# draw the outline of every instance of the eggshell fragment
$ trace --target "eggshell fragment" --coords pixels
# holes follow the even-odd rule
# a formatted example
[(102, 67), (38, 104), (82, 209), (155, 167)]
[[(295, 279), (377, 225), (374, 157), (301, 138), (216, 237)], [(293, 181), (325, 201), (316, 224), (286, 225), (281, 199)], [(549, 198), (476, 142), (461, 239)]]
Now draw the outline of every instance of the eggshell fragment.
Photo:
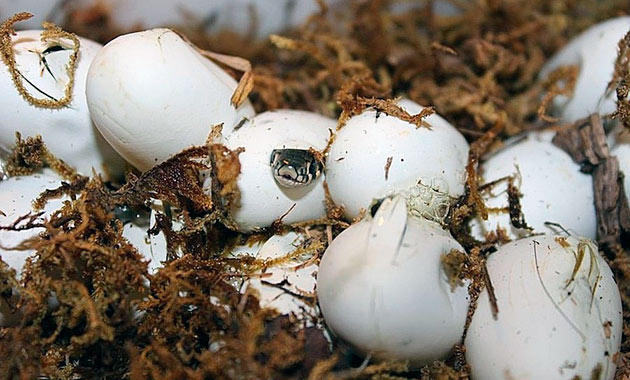
[[(368, 207), (373, 199), (396, 193), (406, 193), (407, 198), (412, 199), (409, 206), (421, 215), (435, 221), (443, 221), (453, 200), (464, 193), (465, 168), (469, 147), (463, 136), (445, 120), (435, 113), (424, 120), (432, 126), (430, 130), (371, 109), (357, 116), (352, 117), (338, 133), (331, 147), (327, 162), (326, 177), (333, 200), (345, 208), (345, 214), (348, 219), (354, 219), (360, 214), (360, 210)], [(402, 100), (399, 105), (412, 114), (418, 113), (424, 108), (409, 100)]]
[[(315, 290), (317, 266), (316, 262), (310, 262), (313, 253), (306, 250), (301, 254), (296, 251), (305, 245), (306, 236), (293, 232), (282, 235), (274, 235), (263, 244), (246, 247), (240, 247), (230, 253), (234, 256), (250, 255), (259, 260), (264, 260), (269, 263), (259, 271), (252, 273), (252, 277), (243, 282), (240, 288), (242, 293), (254, 289), (260, 301), (261, 306), (275, 309), (282, 314), (291, 314), (300, 319), (307, 321), (314, 318), (318, 313), (314, 299), (315, 295)], [(282, 260), (278, 263), (273, 262), (281, 258), (296, 255), (288, 260)], [(307, 302), (308, 298), (311, 298), (311, 302)]]
[(619, 352), (623, 325), (621, 299), (610, 268), (600, 256), (594, 243), (587, 239), (572, 237), (567, 238), (544, 235), (517, 240), (501, 247), (487, 258), (487, 269), (493, 286), (498, 308), (497, 319), (493, 318), (487, 290), (482, 291), (465, 340), (467, 362), (471, 365), (473, 379), (591, 379), (593, 373), (599, 373), (598, 379), (613, 380), (615, 372), (614, 356)]
[(277, 110), (260, 114), (249, 120), (228, 137), (226, 143), (227, 147), (233, 150), (240, 148), (246, 149), (239, 156), (241, 167), (241, 173), (238, 178), (238, 186), (241, 195), (239, 207), (230, 214), (242, 231), (250, 231), (269, 226), (276, 220), (282, 217), (282, 221), (287, 224), (325, 217), (325, 193), (322, 185), (323, 177), (322, 175), (307, 186), (295, 188), (282, 187), (274, 179), (270, 165), (272, 150), (290, 148), (307, 150), (311, 148), (321, 151), (326, 147), (330, 133), (336, 126), (335, 120), (310, 112), (290, 110)]
[[(107, 143), (96, 129), (91, 121), (85, 96), (86, 77), (90, 64), (102, 46), (88, 39), (79, 38), (80, 44), (79, 56), (74, 76), (75, 80), (72, 95), (72, 102), (66, 107), (59, 109), (42, 108), (29, 104), (18, 92), (12, 80), (7, 66), (0, 61), (0, 109), (0, 156), (5, 157), (11, 152), (16, 140), (15, 131), (21, 132), (23, 138), (31, 136), (41, 135), (49, 150), (84, 175), (91, 175), (93, 167), (97, 172), (119, 177), (124, 173), (124, 162)], [(40, 30), (19, 31), (12, 39), (18, 71), (26, 78), (23, 83), (28, 92), (36, 98), (49, 99), (44, 93), (56, 99), (63, 98), (65, 89), (69, 79), (66, 68), (72, 52), (72, 43), (65, 40), (60, 44), (53, 42), (46, 44), (41, 41)], [(64, 50), (42, 53), (51, 46), (62, 46)]]
[(195, 47), (170, 29), (153, 29), (121, 36), (108, 43), (95, 58), (88, 73), (86, 93), (91, 115), (98, 129), (117, 152), (140, 170), (145, 171), (191, 145), (203, 145), (214, 125), (223, 123), (223, 133), (227, 136), (241, 119), (255, 114), (251, 104), (247, 101), (237, 109), (231, 103), (231, 97), (237, 85), (236, 81), (218, 66), (200, 54)]
[(405, 200), (400, 197), (385, 199), (374, 216), (369, 215), (360, 222), (351, 226), (336, 237), (325, 252), (320, 264), (317, 280), (317, 290), (320, 307), (326, 323), (334, 334), (364, 355), (372, 354), (377, 359), (409, 360), (412, 366), (419, 366), (446, 357), (454, 344), (461, 342), (469, 301), (466, 285), (452, 288), (442, 266), (441, 257), (453, 250), (463, 251), (462, 247), (445, 231), (437, 224), (407, 216)]
[(607, 86), (613, 77), (615, 61), (617, 57), (618, 43), (630, 29), (630, 17), (625, 16), (608, 20), (595, 25), (586, 30), (573, 39), (550, 59), (543, 67), (540, 74), (541, 81), (545, 79), (553, 71), (562, 66), (578, 65), (579, 71), (572, 97), (558, 96), (554, 99), (553, 105), (556, 112), (566, 122), (572, 122), (585, 117), (595, 112), (604, 115), (610, 114), (616, 110), (616, 99), (615, 90), (607, 91)]
[[(578, 164), (574, 163), (569, 155), (551, 142), (548, 134), (534, 133), (518, 138), (501, 150), (492, 155), (481, 164), (481, 174), (486, 184), (510, 176), (514, 176), (514, 182), (522, 196), (520, 200), (521, 210), (528, 226), (538, 233), (555, 233), (563, 231), (559, 227), (545, 224), (545, 222), (557, 223), (563, 228), (582, 236), (596, 238), (596, 217), (594, 204), (592, 179), (590, 175), (581, 172)], [(482, 194), (487, 207), (491, 209), (486, 222), (477, 217), (471, 224), (473, 235), (482, 240), (487, 233), (499, 227), (504, 228), (512, 238), (522, 237), (531, 233), (529, 230), (513, 228), (508, 212), (504, 209), (508, 207), (507, 181), (490, 188)]]

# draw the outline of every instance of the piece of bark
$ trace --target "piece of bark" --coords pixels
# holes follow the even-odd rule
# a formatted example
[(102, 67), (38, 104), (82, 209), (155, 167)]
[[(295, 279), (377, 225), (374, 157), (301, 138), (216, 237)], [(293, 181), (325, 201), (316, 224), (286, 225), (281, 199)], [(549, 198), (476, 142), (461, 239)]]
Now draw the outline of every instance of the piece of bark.
[(603, 249), (610, 252), (612, 247), (622, 243), (621, 239), (630, 233), (630, 210), (623, 184), (623, 175), (619, 170), (619, 163), (616, 157), (610, 155), (602, 122), (598, 113), (575, 123), (573, 127), (557, 133), (552, 142), (567, 152), (575, 162), (581, 165), (581, 171), (592, 174), (593, 178), (594, 201), (597, 221), (597, 238)]
[(566, 129), (557, 133), (553, 140), (553, 143), (567, 152), (573, 159), (577, 163), (581, 165), (581, 170), (586, 173), (591, 173), (593, 169), (609, 156), (609, 150), (607, 144), (605, 132), (599, 114), (592, 114), (590, 117), (577, 121), (572, 128)]

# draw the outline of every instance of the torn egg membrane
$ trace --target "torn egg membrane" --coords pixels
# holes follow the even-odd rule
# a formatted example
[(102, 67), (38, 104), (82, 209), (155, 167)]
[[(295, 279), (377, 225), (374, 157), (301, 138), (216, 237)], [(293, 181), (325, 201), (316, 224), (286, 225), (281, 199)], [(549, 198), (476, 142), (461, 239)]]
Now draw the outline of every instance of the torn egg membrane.
[(615, 361), (619, 354), (623, 327), (622, 306), (619, 291), (610, 268), (601, 256), (595, 243), (587, 238), (543, 235), (517, 240), (504, 245), (488, 256), (486, 265), (499, 313), (494, 316), (487, 288), (482, 291), (465, 340), (466, 362), (471, 365), (471, 379), (591, 379), (595, 373), (597, 379), (612, 380), (615, 375)]
[(467, 280), (452, 288), (441, 261), (443, 255), (455, 250), (463, 251), (463, 247), (436, 223), (408, 216), (406, 202), (403, 197), (385, 198), (381, 204), (373, 207), (374, 214), (367, 214), (365, 218), (345, 230), (333, 240), (323, 255), (317, 275), (317, 289), (319, 304), (327, 326), (339, 339), (347, 343), (362, 355), (384, 360), (408, 360), (413, 368), (445, 358), (455, 344), (462, 340), (469, 302)]
[[(245, 149), (239, 156), (241, 171), (236, 182), (240, 191), (240, 206), (231, 211), (231, 216), (242, 232), (252, 232), (269, 226), (275, 221), (281, 219), (283, 223), (289, 224), (322, 218), (326, 216), (323, 176), (314, 177), (305, 185), (294, 187), (287, 187), (274, 178), (272, 156), (273, 150), (298, 149), (303, 150), (306, 156), (310, 154), (311, 160), (316, 160), (316, 152), (309, 154), (309, 150), (322, 152), (326, 147), (332, 130), (336, 129), (336, 121), (312, 112), (292, 110), (277, 110), (262, 113), (248, 120), (226, 138), (226, 146), (233, 151), (241, 147)], [(299, 166), (304, 166), (304, 159), (292, 164)]]
[(630, 16), (625, 16), (608, 20), (595, 25), (586, 30), (574, 38), (551, 58), (543, 67), (539, 76), (540, 80), (545, 80), (551, 72), (563, 66), (578, 66), (579, 71), (572, 97), (556, 96), (553, 102), (553, 114), (559, 115), (564, 122), (573, 122), (594, 113), (605, 115), (610, 114), (616, 110), (616, 96), (614, 88), (607, 90), (608, 85), (613, 78), (615, 63), (618, 51), (618, 43), (630, 29)]
[[(594, 203), (593, 186), (591, 176), (580, 171), (580, 166), (564, 151), (551, 142), (552, 134), (548, 132), (542, 133), (533, 132), (522, 136), (518, 136), (507, 142), (504, 147), (483, 160), (480, 165), (480, 174), (485, 184), (500, 181), (494, 185), (481, 190), (481, 194), (488, 209), (488, 220), (483, 220), (479, 215), (470, 222), (471, 232), (474, 237), (483, 241), (488, 233), (495, 230), (499, 227), (505, 229), (509, 237), (513, 239), (530, 235), (534, 233), (560, 233), (565, 229), (576, 235), (596, 238), (596, 213)], [(524, 219), (529, 229), (512, 226), (508, 210), (509, 204), (507, 188), (508, 184), (507, 176), (512, 178), (512, 183), (521, 195), (519, 200)]]
[[(410, 213), (442, 224), (450, 207), (455, 200), (464, 193), (465, 171), (469, 148), (468, 144), (460, 132), (439, 115), (434, 114), (424, 119), (432, 128), (418, 127), (411, 123), (372, 109), (368, 109), (359, 115), (353, 117), (338, 131), (327, 158), (326, 177), (332, 199), (344, 209), (346, 218), (352, 220), (360, 215), (362, 209), (367, 209), (373, 199), (399, 194), (407, 199)], [(411, 114), (417, 114), (424, 108), (409, 100), (400, 100), (399, 105)]]
[(248, 255), (263, 262), (261, 269), (250, 273), (250, 277), (235, 285), (243, 293), (254, 291), (259, 299), (262, 307), (273, 308), (281, 314), (291, 314), (311, 327), (317, 318), (318, 310), (315, 299), (315, 290), (317, 267), (317, 262), (312, 259), (315, 252), (308, 251), (306, 235), (290, 232), (283, 235), (274, 235), (265, 242), (247, 246), (241, 246), (234, 249), (228, 255), (232, 257), (242, 257)]
[[(71, 104), (56, 110), (32, 105), (20, 95), (12, 80), (8, 67), (0, 61), (0, 90), (3, 95), (0, 99), (0, 157), (6, 158), (15, 146), (16, 132), (20, 132), (23, 139), (41, 134), (48, 149), (57, 157), (63, 160), (82, 174), (90, 177), (93, 169), (107, 179), (121, 179), (124, 173), (125, 162), (105, 141), (92, 122), (88, 110), (85, 92), (87, 72), (91, 62), (101, 48), (101, 44), (79, 37), (80, 47), (75, 73)], [(41, 30), (18, 31), (12, 38), (13, 50), (15, 54), (16, 68), (20, 73), (23, 85), (29, 94), (38, 99), (58, 100), (64, 97), (69, 78), (67, 69), (73, 49), (73, 41), (65, 39), (45, 43), (41, 41)]]
[(118, 153), (141, 171), (145, 171), (187, 148), (204, 144), (212, 131), (213, 126), (222, 124), (223, 137), (229, 135), (235, 126), (256, 113), (248, 99), (238, 108), (230, 102), (238, 82), (215, 63), (202, 55), (196, 47), (172, 30), (160, 28), (119, 36), (105, 45), (94, 59), (88, 74), (86, 92), (89, 109), (96, 126), (105, 138)]

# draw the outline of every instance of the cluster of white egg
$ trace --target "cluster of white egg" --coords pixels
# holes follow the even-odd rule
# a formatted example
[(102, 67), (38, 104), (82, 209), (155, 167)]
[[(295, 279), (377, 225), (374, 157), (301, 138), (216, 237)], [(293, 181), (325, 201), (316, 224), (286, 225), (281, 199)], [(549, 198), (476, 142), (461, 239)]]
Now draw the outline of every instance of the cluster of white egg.
[[(343, 208), (348, 221), (365, 215), (331, 242), (318, 267), (312, 257), (296, 256), (288, 260), (273, 260), (291, 254), (306, 238), (302, 235), (275, 236), (261, 246), (237, 249), (232, 255), (249, 254), (269, 263), (241, 284), (243, 293), (256, 289), (263, 305), (297, 315), (313, 312), (313, 302), (302, 302), (316, 291), (320, 308), (330, 330), (360, 353), (379, 359), (403, 359), (416, 367), (447, 356), (453, 346), (462, 341), (469, 304), (467, 281), (453, 287), (442, 265), (442, 255), (462, 248), (442, 225), (452, 204), (463, 194), (469, 145), (457, 130), (437, 114), (427, 118), (428, 129), (371, 109), (353, 117), (337, 132), (335, 121), (306, 111), (278, 110), (256, 115), (249, 101), (237, 107), (229, 101), (238, 83), (177, 33), (168, 29), (153, 29), (118, 37), (102, 48), (83, 39), (71, 106), (58, 110), (41, 110), (29, 105), (15, 92), (7, 70), (0, 73), (0, 89), (14, 97), (0, 105), (16, 112), (0, 115), (0, 122), (16, 129), (32, 124), (33, 130), (23, 129), (23, 135), (43, 134), (52, 151), (84, 173), (99, 166), (108, 155), (89, 156), (62, 149), (71, 141), (102, 149), (94, 125), (118, 154), (140, 170), (147, 170), (189, 146), (204, 144), (214, 125), (223, 123), (222, 141), (231, 149), (244, 148), (240, 156), (242, 172), (238, 179), (242, 205), (231, 212), (240, 232), (251, 232), (269, 227), (277, 219), (289, 224), (325, 217), (324, 177), (328, 183), (332, 199)], [(473, 378), (586, 378), (598, 368), (608, 380), (614, 375), (614, 358), (619, 349), (622, 325), (620, 295), (607, 265), (589, 238), (595, 238), (595, 217), (591, 180), (544, 134), (531, 134), (489, 157), (482, 163), (482, 175), (489, 182), (511, 175), (522, 193), (522, 209), (527, 222), (535, 232), (555, 233), (544, 222), (551, 221), (587, 239), (549, 235), (521, 239), (501, 247), (488, 258), (488, 272), (500, 311), (493, 315), (487, 292), (482, 294), (465, 343)], [(38, 39), (38, 31), (17, 34), (14, 46), (20, 71), (33, 83), (26, 86), (32, 93), (55, 97), (63, 91), (68, 47), (50, 49)], [(566, 47), (574, 53), (560, 52), (548, 66), (585, 62), (577, 42), (592, 44), (592, 35), (605, 36), (598, 25)], [(478, 237), (500, 225), (517, 238), (531, 233), (513, 228), (503, 215), (491, 213), (489, 221), (475, 221), (472, 227)], [(297, 149), (310, 166), (308, 173), (281, 153)], [(490, 207), (504, 209), (507, 204), (493, 196), (506, 193), (495, 188), (485, 194)], [(554, 104), (567, 122), (575, 119), (570, 106), (575, 99)], [(603, 30), (630, 29), (630, 18), (611, 20)], [(159, 263), (165, 253), (165, 244), (151, 242), (149, 253)], [(129, 238), (141, 246), (145, 231), (126, 227)], [(331, 131), (335, 135), (325, 162), (316, 162), (317, 154), (326, 148)], [(405, 99), (398, 104), (414, 115), (423, 107)], [(62, 116), (68, 136), (49, 127)], [(7, 151), (14, 140), (0, 134), (0, 147)], [(289, 167), (297, 177), (280, 177), (281, 168)], [(10, 191), (12, 179), (0, 183), (1, 191)], [(542, 355), (539, 344), (550, 344), (554, 349)], [(581, 104), (578, 109), (609, 112)], [(516, 352), (520, 360), (510, 360), (507, 354)], [(589, 66), (584, 64), (577, 83), (582, 77)], [(45, 181), (60, 181), (47, 173)], [(588, 87), (577, 95), (590, 94)]]

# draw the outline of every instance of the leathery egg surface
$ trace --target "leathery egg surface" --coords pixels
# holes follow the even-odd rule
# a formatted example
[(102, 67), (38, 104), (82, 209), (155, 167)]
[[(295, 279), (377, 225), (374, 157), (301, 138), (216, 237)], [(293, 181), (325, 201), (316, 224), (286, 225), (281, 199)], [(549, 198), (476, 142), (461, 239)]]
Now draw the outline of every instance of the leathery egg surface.
[[(594, 204), (592, 179), (590, 175), (580, 172), (580, 168), (567, 153), (552, 143), (548, 133), (531, 133), (514, 141), (485, 160), (480, 166), (482, 178), (486, 184), (509, 176), (513, 176), (513, 183), (521, 192), (520, 205), (526, 224), (538, 233), (559, 233), (561, 229), (552, 225), (545, 225), (546, 222), (556, 223), (578, 235), (595, 238), (596, 232), (596, 214)], [(499, 227), (504, 228), (512, 238), (524, 236), (532, 232), (513, 227), (510, 222), (510, 217), (507, 211), (489, 212), (487, 221), (482, 221), (480, 217), (472, 221), (471, 227), (474, 235), (481, 239), (489, 232)], [(482, 194), (487, 207), (499, 209), (508, 207), (507, 180), (489, 188)]]
[[(47, 189), (55, 189), (61, 185), (62, 179), (50, 170), (47, 169), (40, 173), (27, 176), (16, 176), (0, 181), (0, 210), (4, 214), (0, 214), (0, 225), (5, 226), (10, 225), (20, 217), (30, 212), (34, 214), (40, 212), (32, 210), (32, 202), (41, 193)], [(35, 252), (32, 250), (19, 250), (13, 249), (25, 240), (35, 237), (45, 229), (37, 226), (36, 228), (18, 231), (0, 230), (0, 255), (5, 262), (20, 275), (27, 258)], [(49, 217), (52, 212), (60, 208), (65, 198), (50, 200), (43, 209), (43, 214), (36, 218), (35, 222), (40, 222)], [(23, 221), (17, 226), (25, 226), (27, 221)]]
[(467, 286), (458, 286), (452, 289), (441, 262), (441, 256), (453, 250), (463, 251), (462, 246), (437, 224), (420, 218), (408, 217), (404, 198), (398, 197), (385, 199), (373, 217), (369, 214), (360, 222), (351, 226), (336, 237), (325, 252), (320, 263), (317, 279), (317, 290), (320, 307), (327, 325), (334, 334), (364, 355), (372, 354), (377, 359), (409, 360), (412, 366), (418, 366), (446, 357), (453, 346), (462, 340), (469, 302)]
[(550, 59), (543, 67), (540, 74), (540, 79), (544, 80), (553, 71), (562, 66), (578, 66), (579, 71), (572, 97), (556, 96), (553, 103), (554, 108), (565, 122), (572, 122), (585, 117), (592, 113), (609, 114), (616, 110), (616, 95), (614, 90), (607, 92), (607, 86), (613, 77), (615, 61), (617, 57), (618, 43), (630, 29), (630, 17), (626, 16), (608, 20), (595, 25), (583, 32), (573, 39)]
[[(115, 177), (123, 174), (124, 162), (114, 151), (95, 128), (90, 118), (85, 95), (86, 78), (90, 64), (102, 46), (88, 39), (79, 38), (80, 48), (75, 72), (71, 104), (60, 109), (43, 108), (32, 105), (19, 94), (4, 63), (0, 62), (0, 110), (0, 156), (6, 157), (12, 149), (16, 142), (15, 131), (21, 132), (23, 138), (40, 134), (49, 150), (84, 175), (92, 175), (92, 168), (101, 173), (110, 173)], [(72, 53), (73, 42), (63, 39), (58, 42), (41, 42), (41, 30), (18, 31), (12, 38), (17, 70), (24, 76), (23, 84), (27, 91), (36, 98), (47, 99), (51, 98), (62, 99), (69, 80), (66, 68)]]
[(120, 36), (105, 45), (95, 58), (89, 70), (86, 91), (89, 110), (98, 129), (117, 152), (140, 170), (145, 171), (191, 145), (203, 145), (213, 126), (223, 122), (223, 134), (227, 136), (242, 118), (251, 116), (255, 113), (248, 100), (237, 109), (231, 103), (231, 97), (238, 83), (217, 65), (200, 54), (195, 47), (171, 30), (158, 28)]
[(311, 148), (321, 151), (326, 147), (330, 133), (336, 126), (335, 120), (308, 111), (284, 110), (263, 112), (247, 121), (226, 139), (226, 146), (233, 150), (240, 148), (246, 149), (239, 155), (241, 170), (237, 183), (241, 194), (240, 207), (233, 210), (231, 216), (242, 231), (250, 231), (269, 226), (276, 220), (282, 217), (282, 221), (287, 224), (325, 217), (325, 195), (322, 183), (323, 175), (313, 180), (307, 186), (288, 188), (281, 185), (274, 178), (270, 164), (273, 149), (298, 149), (307, 150)]
[[(356, 219), (362, 209), (367, 209), (373, 199), (396, 193), (404, 194), (408, 199), (410, 210), (431, 220), (442, 222), (447, 213), (451, 202), (464, 193), (465, 169), (469, 147), (464, 137), (451, 125), (436, 113), (424, 119), (433, 129), (419, 127), (395, 117), (369, 109), (359, 115), (352, 117), (338, 133), (331, 147), (327, 161), (326, 178), (333, 200), (339, 205), (344, 206), (347, 219)], [(398, 104), (411, 114), (418, 114), (423, 107), (409, 100), (403, 100)]]
[[(274, 235), (265, 242), (251, 247), (240, 247), (230, 253), (235, 256), (250, 255), (259, 260), (266, 260), (269, 264), (264, 266), (261, 270), (254, 273), (252, 277), (244, 281), (240, 287), (242, 293), (254, 288), (259, 298), (261, 306), (275, 309), (282, 314), (292, 314), (298, 318), (308, 321), (310, 316), (317, 316), (316, 302), (306, 302), (302, 297), (314, 299), (316, 281), (317, 263), (308, 261), (313, 257), (309, 252), (300, 253), (296, 251), (304, 246), (306, 239), (304, 235), (292, 232), (282, 235)], [(287, 260), (282, 260), (278, 263), (274, 263), (274, 260), (295, 255)]]
[(542, 235), (514, 241), (501, 247), (487, 258), (487, 269), (494, 288), (498, 310), (497, 319), (493, 318), (487, 290), (482, 291), (465, 340), (467, 362), (471, 365), (473, 379), (592, 379), (613, 380), (615, 372), (615, 358), (619, 352), (622, 333), (622, 306), (618, 288), (608, 265), (600, 256), (597, 247), (590, 239)]

